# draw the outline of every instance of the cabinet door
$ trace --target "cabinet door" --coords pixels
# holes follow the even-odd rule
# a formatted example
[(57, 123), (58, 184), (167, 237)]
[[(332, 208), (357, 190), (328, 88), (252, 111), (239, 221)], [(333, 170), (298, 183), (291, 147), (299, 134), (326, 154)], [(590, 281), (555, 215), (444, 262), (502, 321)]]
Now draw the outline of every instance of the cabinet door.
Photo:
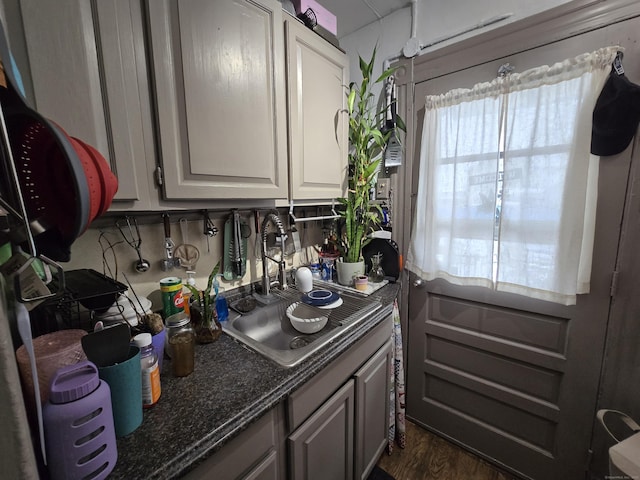
[(353, 456), (354, 382), (352, 378), (291, 435), (288, 440), (290, 459), (290, 472), (292, 480), (340, 480), (353, 479)]
[(356, 402), (355, 421), (355, 478), (360, 480), (366, 479), (382, 453), (387, 443), (390, 391), (391, 342), (389, 342), (376, 353), (355, 375)]
[(160, 148), (164, 174), (164, 193), (166, 199), (259, 199), (287, 198), (286, 121), (284, 74), (284, 46), (281, 3), (275, 0), (147, 0)]
[[(142, 12), (139, 4), (125, 0), (103, 0), (96, 2), (73, 0), (46, 2), (39, 0), (20, 0), (25, 41), (28, 57), (29, 70), (24, 76), (32, 81), (36, 108), (41, 114), (59, 124), (69, 135), (79, 138), (95, 147), (110, 163), (111, 168), (118, 177), (119, 185), (115, 200), (128, 202), (126, 206), (132, 208), (146, 208), (149, 204), (152, 190), (147, 162), (154, 163), (154, 154), (144, 42)], [(117, 201), (112, 208), (118, 209)]]
[(288, 98), (290, 173), (290, 199), (330, 199), (344, 196), (346, 191), (348, 155), (348, 115), (346, 111), (346, 88), (348, 84), (348, 60), (346, 55), (294, 19), (286, 19)]

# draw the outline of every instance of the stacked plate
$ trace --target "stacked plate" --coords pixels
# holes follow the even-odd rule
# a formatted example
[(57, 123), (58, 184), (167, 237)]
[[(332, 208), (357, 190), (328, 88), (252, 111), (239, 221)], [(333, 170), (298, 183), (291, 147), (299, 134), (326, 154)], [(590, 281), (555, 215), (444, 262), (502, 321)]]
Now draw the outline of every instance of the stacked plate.
[(338, 293), (322, 289), (316, 289), (307, 293), (302, 296), (302, 302), (315, 307), (325, 309), (330, 309), (338, 307), (343, 303), (342, 299)]

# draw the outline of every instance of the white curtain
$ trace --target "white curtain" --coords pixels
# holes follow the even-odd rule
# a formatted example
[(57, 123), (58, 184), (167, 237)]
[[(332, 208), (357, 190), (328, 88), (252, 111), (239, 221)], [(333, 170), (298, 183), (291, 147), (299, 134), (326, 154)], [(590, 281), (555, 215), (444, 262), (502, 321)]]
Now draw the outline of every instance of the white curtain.
[(591, 122), (593, 109), (619, 47), (609, 47), (549, 66), (540, 67), (465, 89), (454, 90), (443, 95), (427, 96), (420, 162), (420, 176), (412, 232), (406, 267), (425, 280), (441, 278), (458, 285), (475, 285), (569, 305), (575, 303), (576, 294), (588, 293), (597, 197), (598, 158), (590, 155)]

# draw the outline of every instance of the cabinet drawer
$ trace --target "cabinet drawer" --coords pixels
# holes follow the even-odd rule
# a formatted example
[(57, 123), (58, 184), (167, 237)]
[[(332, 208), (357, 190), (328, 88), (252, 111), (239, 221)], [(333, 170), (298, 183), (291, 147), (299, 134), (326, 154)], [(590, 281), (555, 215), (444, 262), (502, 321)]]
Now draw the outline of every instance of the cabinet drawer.
[(388, 341), (391, 335), (391, 317), (389, 316), (356, 344), (344, 353), (301, 388), (290, 395), (287, 401), (287, 427), (290, 432), (297, 428), (354, 374), (358, 368)]

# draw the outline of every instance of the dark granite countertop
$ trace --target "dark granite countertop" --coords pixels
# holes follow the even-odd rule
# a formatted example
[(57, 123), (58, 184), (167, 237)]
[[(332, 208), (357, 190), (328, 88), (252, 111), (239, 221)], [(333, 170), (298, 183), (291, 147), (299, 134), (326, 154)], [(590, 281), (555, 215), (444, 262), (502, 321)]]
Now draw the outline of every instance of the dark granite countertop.
[(398, 294), (399, 284), (388, 284), (370, 297), (380, 299), (384, 308), (375, 313), (295, 367), (284, 368), (249, 349), (225, 334), (217, 341), (211, 344), (196, 346), (194, 372), (186, 378), (176, 378), (170, 374), (170, 360), (165, 359), (161, 378), (162, 392), (159, 402), (153, 408), (145, 410), (143, 424), (131, 434), (118, 440), (118, 461), (109, 479), (167, 479), (180, 477), (216, 451), (311, 378), (375, 327), (391, 312), (393, 300)]

